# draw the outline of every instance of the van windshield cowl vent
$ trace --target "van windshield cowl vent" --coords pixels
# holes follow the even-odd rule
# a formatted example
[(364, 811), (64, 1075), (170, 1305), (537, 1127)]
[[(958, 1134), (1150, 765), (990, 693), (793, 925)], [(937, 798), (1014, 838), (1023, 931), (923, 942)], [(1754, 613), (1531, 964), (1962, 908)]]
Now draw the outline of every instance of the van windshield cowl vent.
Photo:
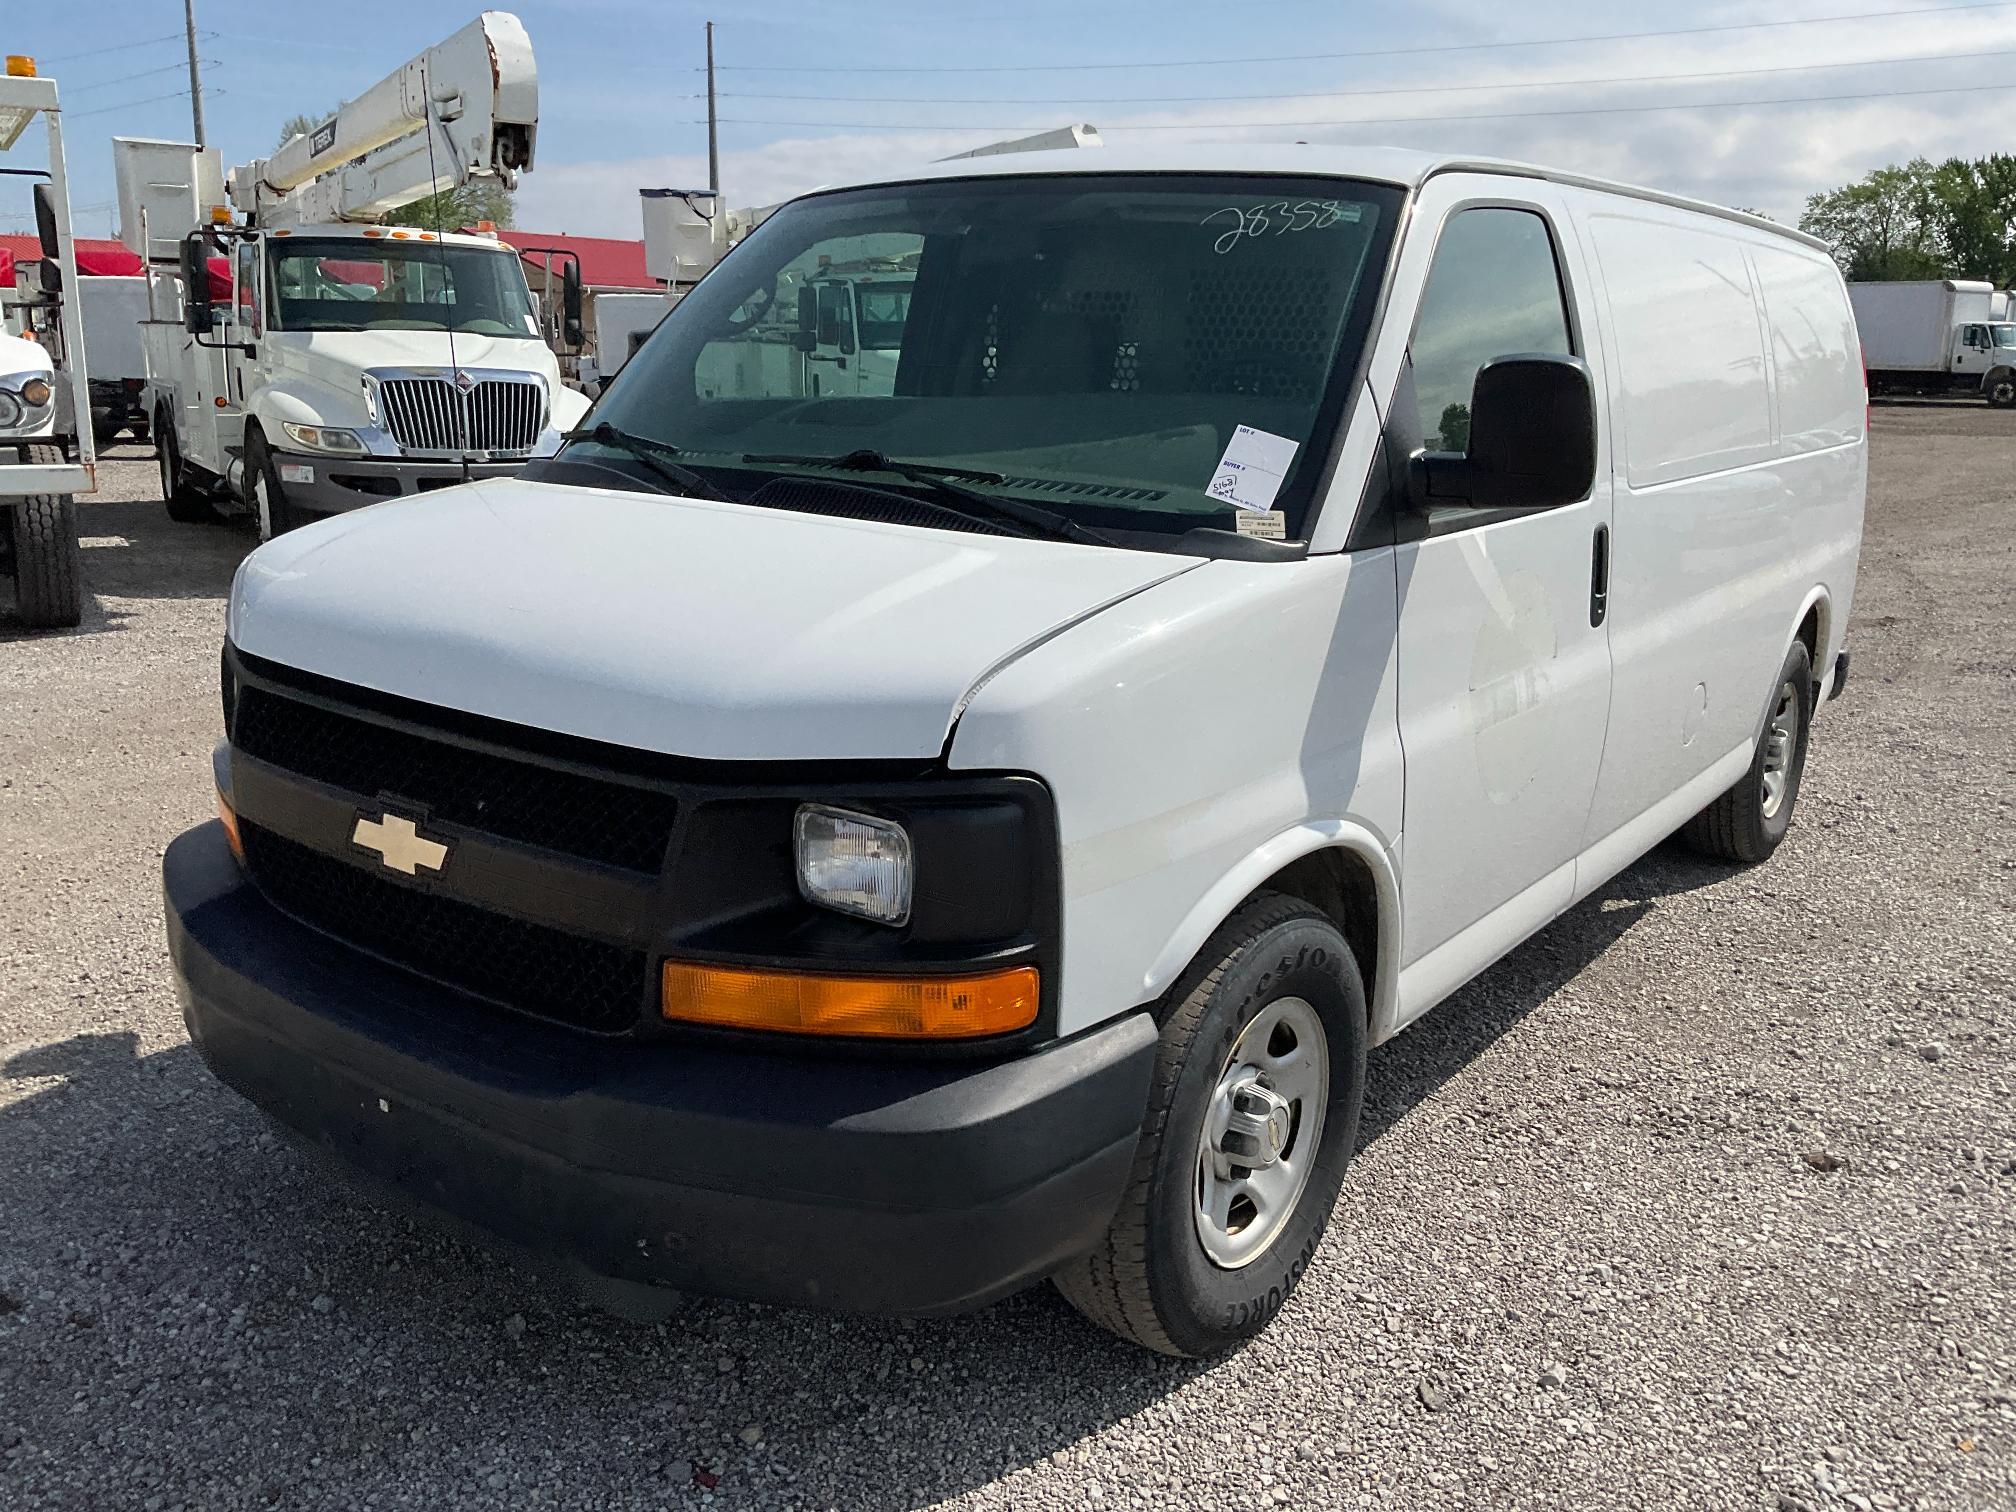
[(839, 518), (858, 519), (995, 536), (1013, 536), (1020, 532), (890, 490), (825, 479), (788, 477), (773, 479), (747, 498), (752, 505)]

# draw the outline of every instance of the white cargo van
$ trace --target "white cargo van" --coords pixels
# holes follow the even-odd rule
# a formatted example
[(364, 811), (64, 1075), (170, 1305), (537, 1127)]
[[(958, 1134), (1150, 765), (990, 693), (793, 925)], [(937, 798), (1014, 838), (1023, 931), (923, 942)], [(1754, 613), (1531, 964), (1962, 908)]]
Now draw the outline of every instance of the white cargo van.
[[(1818, 242), (1734, 212), (1533, 168), (1359, 148), (1221, 148), (973, 159), (798, 199), (754, 232), (656, 329), (565, 451), (525, 472), (313, 525), (248, 557), (229, 602), (216, 822), (178, 838), (164, 860), (169, 941), (193, 1039), (217, 1074), (293, 1130), (381, 1180), (604, 1278), (817, 1306), (923, 1313), (969, 1308), (1049, 1276), (1093, 1319), (1156, 1350), (1203, 1355), (1258, 1331), (1312, 1262), (1355, 1142), (1368, 1052), (1675, 830), (1729, 861), (1763, 861), (1792, 822), (1816, 706), (1841, 687), (1865, 491), (1865, 396), (1844, 283)], [(901, 264), (910, 284), (876, 343), (881, 384), (808, 385), (804, 363), (742, 361), (755, 345), (806, 356), (794, 293), (831, 267)], [(770, 375), (723, 393), (711, 372)]]

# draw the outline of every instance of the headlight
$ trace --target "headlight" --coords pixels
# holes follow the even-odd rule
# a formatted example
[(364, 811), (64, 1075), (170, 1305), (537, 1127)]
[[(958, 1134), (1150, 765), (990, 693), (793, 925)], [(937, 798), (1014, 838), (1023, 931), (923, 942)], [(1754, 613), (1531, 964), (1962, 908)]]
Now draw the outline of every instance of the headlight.
[(19, 390), (20, 397), (30, 408), (41, 408), (49, 403), (53, 392), (51, 386), (47, 380), (40, 377), (35, 377), (22, 384)]
[(25, 412), (19, 399), (13, 394), (0, 388), (0, 431), (12, 429), (21, 421)]
[(352, 430), (283, 422), (282, 429), (296, 443), (311, 450), (344, 455), (364, 455), (367, 449), (361, 440)]
[(915, 878), (910, 837), (900, 824), (859, 813), (808, 803), (798, 808), (794, 824), (797, 882), (807, 901), (846, 914), (894, 926), (909, 920)]

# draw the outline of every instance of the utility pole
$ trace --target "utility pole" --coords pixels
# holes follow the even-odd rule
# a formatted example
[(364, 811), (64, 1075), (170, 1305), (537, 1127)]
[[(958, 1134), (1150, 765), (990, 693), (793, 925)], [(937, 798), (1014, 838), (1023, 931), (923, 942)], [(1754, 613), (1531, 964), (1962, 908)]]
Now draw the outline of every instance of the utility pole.
[[(720, 184), (713, 39), (714, 23), (709, 21), (705, 24), (706, 46), (707, 105), (709, 188), (714, 196), (718, 214)], [(192, 76), (194, 66), (192, 50)]]
[(194, 136), (196, 145), (200, 148), (207, 146), (198, 60), (196, 26), (194, 15), (194, 0), (184, 0), (189, 74)]

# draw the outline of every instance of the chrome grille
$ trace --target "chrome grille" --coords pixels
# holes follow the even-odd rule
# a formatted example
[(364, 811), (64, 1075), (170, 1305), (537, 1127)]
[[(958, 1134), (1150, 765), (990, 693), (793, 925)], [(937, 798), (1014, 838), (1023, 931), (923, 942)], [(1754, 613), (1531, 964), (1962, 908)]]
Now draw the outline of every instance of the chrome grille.
[(400, 378), (380, 380), (379, 399), (386, 427), (407, 452), (526, 452), (535, 447), (543, 424), (544, 390), (536, 380), (488, 379), (476, 381), (465, 395), (447, 378)]

